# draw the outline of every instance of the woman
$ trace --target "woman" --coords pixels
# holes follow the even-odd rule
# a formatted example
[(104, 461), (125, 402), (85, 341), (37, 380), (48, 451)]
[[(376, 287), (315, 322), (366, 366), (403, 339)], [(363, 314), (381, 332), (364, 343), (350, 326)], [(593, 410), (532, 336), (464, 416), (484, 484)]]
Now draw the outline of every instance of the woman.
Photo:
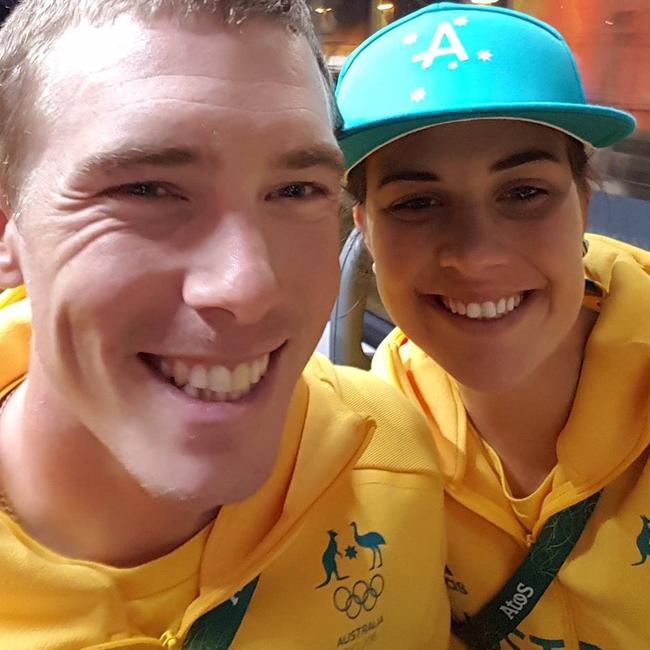
[(445, 3), (432, 5), (387, 27), (360, 46), (342, 70), (337, 93), (345, 125), (340, 140), (349, 168), (348, 185), (356, 200), (355, 219), (373, 258), (379, 293), (398, 327), (379, 348), (373, 368), (420, 406), (431, 423), (445, 473), (449, 551), (447, 579), (457, 635), (471, 648), (642, 649), (650, 646), (650, 621), (646, 615), (650, 570), (650, 469), (645, 468), (649, 441), (650, 331), (650, 254), (604, 237), (584, 237), (590, 193), (588, 153), (625, 137), (635, 128), (632, 116), (613, 109), (586, 105), (573, 58), (561, 35), (546, 24), (514, 11)]

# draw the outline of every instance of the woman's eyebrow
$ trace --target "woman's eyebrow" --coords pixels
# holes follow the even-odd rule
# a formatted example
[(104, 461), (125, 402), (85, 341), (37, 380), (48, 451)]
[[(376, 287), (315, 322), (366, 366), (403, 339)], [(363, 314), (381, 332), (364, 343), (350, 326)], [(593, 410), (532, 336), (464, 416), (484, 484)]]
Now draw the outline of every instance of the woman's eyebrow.
[(502, 171), (528, 163), (543, 160), (559, 163), (560, 161), (556, 155), (548, 151), (540, 149), (530, 149), (515, 153), (495, 163), (491, 167), (491, 171)]
[(383, 187), (391, 183), (398, 182), (418, 181), (425, 182), (437, 182), (441, 178), (432, 172), (415, 170), (404, 170), (385, 175), (381, 179), (378, 185), (378, 189)]

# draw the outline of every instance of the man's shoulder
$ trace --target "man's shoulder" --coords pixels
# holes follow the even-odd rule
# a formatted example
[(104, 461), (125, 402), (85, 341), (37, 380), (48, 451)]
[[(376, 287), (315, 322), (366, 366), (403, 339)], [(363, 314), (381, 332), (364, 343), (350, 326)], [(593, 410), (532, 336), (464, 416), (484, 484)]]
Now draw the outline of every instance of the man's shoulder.
[(384, 421), (406, 421), (412, 424), (415, 428), (419, 430), (422, 419), (416, 409), (395, 389), (383, 380), (367, 371), (352, 367), (335, 365), (325, 357), (319, 354), (314, 354), (310, 360), (305, 370), (305, 377), (308, 383), (312, 385), (316, 382), (322, 382), (329, 386), (341, 401), (349, 408), (361, 414), (368, 414), (379, 424)]
[(0, 398), (16, 384), (27, 372), (31, 334), (31, 315), (30, 306), (23, 287), (0, 292)]
[(435, 448), (431, 432), (425, 419), (419, 412), (399, 391), (371, 373), (355, 368), (335, 365), (321, 355), (314, 355), (304, 372), (308, 383), (319, 381), (327, 383), (347, 408), (354, 412), (371, 418), (375, 423), (375, 431), (370, 444), (362, 456), (357, 466), (390, 470), (438, 474), (438, 466)]

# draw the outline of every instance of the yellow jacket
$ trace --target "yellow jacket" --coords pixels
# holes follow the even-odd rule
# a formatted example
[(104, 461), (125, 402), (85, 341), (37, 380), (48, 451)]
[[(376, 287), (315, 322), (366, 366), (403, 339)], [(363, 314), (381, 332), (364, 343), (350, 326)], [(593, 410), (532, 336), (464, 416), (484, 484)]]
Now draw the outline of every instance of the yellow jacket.
[[(427, 425), (398, 393), (369, 374), (350, 369), (337, 369), (322, 358), (312, 359), (294, 393), (280, 453), (271, 477), (258, 493), (244, 502), (222, 508), (216, 521), (174, 552), (141, 567), (121, 569), (64, 558), (41, 546), (5, 514), (0, 514), (0, 649), (5, 650), (180, 648), (190, 626), (205, 612), (225, 601), (237, 602), (239, 590), (257, 576), (261, 576), (246, 614), (233, 643), (232, 650), (445, 649), (448, 643), (449, 611), (444, 585), (444, 541), (442, 533), (442, 486)], [(0, 396), (24, 377), (27, 368), (30, 333), (29, 306), (22, 290), (0, 293)]]
[[(420, 407), (430, 421), (445, 480), (447, 532), (449, 545), (446, 578), (454, 617), (460, 620), (479, 611), (500, 589), (522, 561), (531, 545), (550, 516), (605, 488), (598, 505), (576, 547), (541, 600), (515, 633), (500, 645), (502, 649), (642, 650), (650, 647), (650, 619), (648, 612), (650, 577), (650, 483), (650, 469), (647, 464), (650, 423), (650, 253), (604, 237), (590, 236), (591, 246), (585, 261), (587, 275), (606, 289), (598, 320), (588, 342), (582, 373), (571, 416), (556, 444), (558, 460), (534, 520), (525, 526), (506, 493), (488, 449), (467, 424), (465, 412), (456, 386), (447, 374), (397, 329), (386, 339), (374, 359), (374, 369)], [(463, 647), (456, 639), (452, 646)]]

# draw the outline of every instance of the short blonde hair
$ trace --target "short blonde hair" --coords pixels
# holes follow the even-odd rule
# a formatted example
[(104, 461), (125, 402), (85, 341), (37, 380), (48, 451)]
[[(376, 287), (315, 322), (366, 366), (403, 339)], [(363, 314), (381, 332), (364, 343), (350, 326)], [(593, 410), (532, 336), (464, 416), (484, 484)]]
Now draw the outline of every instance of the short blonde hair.
[(279, 22), (291, 31), (307, 38), (323, 76), (330, 99), (330, 105), (336, 126), (338, 118), (332, 93), (331, 79), (316, 36), (306, 0), (23, 0), (8, 18), (0, 33), (0, 185), (12, 207), (17, 210), (26, 169), (26, 150), (30, 137), (38, 127), (38, 111), (42, 109), (43, 91), (45, 84), (43, 63), (57, 38), (68, 29), (83, 22), (98, 26), (115, 20), (123, 14), (129, 14), (144, 22), (167, 17), (189, 25), (198, 18), (211, 17), (227, 25), (237, 25), (251, 16), (258, 16)]

